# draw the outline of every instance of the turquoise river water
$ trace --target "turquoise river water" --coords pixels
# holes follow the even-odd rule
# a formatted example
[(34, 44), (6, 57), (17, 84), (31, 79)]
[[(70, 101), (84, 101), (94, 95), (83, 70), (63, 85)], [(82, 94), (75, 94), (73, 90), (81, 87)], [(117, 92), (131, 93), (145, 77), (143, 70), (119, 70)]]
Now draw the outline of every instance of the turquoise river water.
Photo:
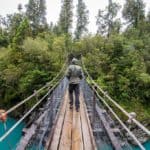
[[(22, 134), (22, 130), (25, 124), (23, 123), (19, 125), (3, 142), (0, 142), (0, 150), (15, 150), (16, 148), (16, 146), (20, 139)], [(13, 124), (15, 124), (16, 120), (11, 118), (8, 118), (6, 123), (7, 129), (7, 130), (11, 127), (12, 127)], [(5, 132), (5, 130), (3, 125), (0, 121), (0, 136), (2, 136)]]

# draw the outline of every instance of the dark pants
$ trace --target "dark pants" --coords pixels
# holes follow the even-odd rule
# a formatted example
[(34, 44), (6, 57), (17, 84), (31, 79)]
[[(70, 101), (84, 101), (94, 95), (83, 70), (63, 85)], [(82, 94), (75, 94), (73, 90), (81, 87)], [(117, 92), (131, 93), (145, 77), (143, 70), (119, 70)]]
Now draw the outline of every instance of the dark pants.
[(73, 104), (73, 91), (75, 94), (75, 104), (77, 110), (80, 106), (79, 97), (80, 92), (79, 89), (79, 84), (69, 84), (69, 94), (70, 102), (70, 106), (74, 105)]

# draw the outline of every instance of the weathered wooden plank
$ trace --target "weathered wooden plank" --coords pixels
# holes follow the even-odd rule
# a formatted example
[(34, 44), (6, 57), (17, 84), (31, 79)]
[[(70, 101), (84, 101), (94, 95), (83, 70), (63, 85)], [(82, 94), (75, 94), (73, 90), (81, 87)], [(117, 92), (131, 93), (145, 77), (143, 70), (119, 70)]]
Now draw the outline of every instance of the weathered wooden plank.
[(69, 100), (67, 106), (67, 111), (65, 117), (63, 128), (61, 137), (59, 145), (59, 148), (57, 149), (62, 150), (70, 150), (71, 148), (72, 133), (72, 121), (73, 113), (71, 109), (70, 111), (69, 104)]
[(26, 131), (25, 135), (21, 140), (19, 143), (19, 144), (16, 149), (17, 150), (24, 150), (28, 144), (33, 135), (34, 135), (37, 128), (40, 123), (44, 117), (46, 113), (45, 111), (38, 119), (39, 120), (37, 120), (33, 123), (29, 129), (26, 129)]
[(87, 111), (86, 108), (84, 106), (84, 100), (83, 95), (81, 92), (80, 101), (80, 105), (81, 117), (82, 131), (83, 135), (82, 133), (83, 136), (84, 150), (94, 150), (96, 149), (95, 142), (93, 135), (93, 133), (90, 133), (91, 131), (89, 127), (90, 125), (87, 119), (87, 115), (86, 117), (87, 113), (86, 115)]
[(83, 150), (84, 149), (83, 145), (82, 134), (81, 124), (80, 115), (80, 111), (78, 112), (77, 113), (74, 106), (73, 113), (73, 118), (72, 133), (72, 150)]
[(56, 126), (54, 130), (51, 145), (49, 146), (49, 150), (96, 150), (94, 140), (91, 128), (88, 118), (87, 111), (84, 109), (86, 109), (84, 105), (85, 105), (83, 98), (83, 94), (81, 94), (80, 99), (80, 103), (81, 103), (79, 112), (76, 112), (75, 106), (74, 105), (73, 110), (70, 110), (69, 105), (69, 100), (68, 91), (64, 98), (64, 103), (60, 111), (60, 113), (57, 121)]
[(59, 143), (60, 141), (62, 129), (63, 125), (66, 112), (67, 100), (68, 92), (65, 93), (67, 94), (65, 94), (63, 103), (62, 107), (60, 111), (59, 117), (55, 126), (55, 127), (52, 139), (50, 140), (52, 140), (48, 149), (51, 150), (57, 150), (58, 148)]
[(106, 129), (106, 131), (111, 141), (113, 146), (115, 149), (116, 150), (121, 150), (122, 148), (119, 142), (118, 141), (118, 140), (115, 136), (110, 126), (109, 125), (109, 124), (105, 118), (103, 114), (103, 110), (99, 108), (99, 107), (96, 103), (96, 110), (98, 113), (103, 124), (105, 129)]

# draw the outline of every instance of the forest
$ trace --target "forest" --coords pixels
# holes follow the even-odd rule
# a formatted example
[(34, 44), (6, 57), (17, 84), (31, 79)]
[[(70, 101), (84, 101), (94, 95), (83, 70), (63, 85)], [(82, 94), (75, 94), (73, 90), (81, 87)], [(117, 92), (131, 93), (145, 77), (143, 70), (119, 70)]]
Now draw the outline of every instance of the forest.
[[(125, 23), (117, 15), (121, 9), (121, 5), (111, 0), (108, 1), (108, 6), (103, 10), (99, 9), (96, 16), (97, 34), (90, 34), (87, 27), (89, 22), (89, 12), (84, 0), (78, 0), (77, 6), (73, 6), (73, 0), (62, 0), (59, 18), (56, 24), (47, 22), (46, 15), (46, 0), (29, 0), (25, 7), (20, 4), (18, 6), (18, 11), (12, 14), (8, 14), (5, 17), (0, 15), (0, 108), (4, 108), (7, 109), (32, 94), (35, 89), (38, 89), (44, 85), (49, 81), (58, 73), (66, 59), (66, 54), (70, 58), (74, 56), (78, 58), (82, 55), (85, 61), (85, 65), (93, 79), (99, 84), (101, 88), (108, 92), (110, 96), (114, 99), (129, 112), (133, 111), (137, 113), (137, 118), (143, 122), (147, 122), (150, 126), (150, 43), (150, 11), (146, 12), (143, 0), (126, 0), (121, 12)], [(76, 32), (72, 33), (73, 13), (73, 7), (76, 7), (76, 17), (77, 19), (75, 31)], [(26, 9), (23, 11), (23, 6)]]

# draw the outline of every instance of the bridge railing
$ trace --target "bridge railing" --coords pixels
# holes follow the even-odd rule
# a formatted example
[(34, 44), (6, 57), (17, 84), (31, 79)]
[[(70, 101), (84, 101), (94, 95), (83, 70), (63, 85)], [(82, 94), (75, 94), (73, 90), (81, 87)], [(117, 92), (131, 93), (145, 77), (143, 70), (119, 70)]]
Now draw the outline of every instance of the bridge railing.
[[(25, 113), (22, 118), (17, 121), (5, 134), (0, 137), (0, 142), (2, 142), (16, 127), (30, 114), (31, 114), (32, 111), (47, 97), (55, 88), (64, 77), (64, 72), (66, 68), (67, 61), (66, 61), (63, 66), (59, 72), (50, 82), (46, 83), (47, 84), (43, 86), (43, 87), (36, 91), (31, 95), (22, 101), (20, 102), (16, 105), (11, 108), (5, 112), (7, 115), (11, 113), (11, 112), (15, 110), (30, 100), (32, 100), (33, 97), (35, 97), (41, 93), (42, 91), (47, 89), (48, 92), (40, 99), (38, 101), (27, 113), (26, 111), (26, 115)], [(3, 121), (4, 125), (5, 127), (5, 124)]]
[[(132, 117), (128, 112), (124, 109), (116, 102), (101, 88), (100, 87), (92, 78), (88, 72), (86, 68), (82, 57), (82, 63), (83, 69), (85, 73), (90, 81), (90, 85), (92, 83), (97, 89), (97, 90), (92, 86), (93, 91), (95, 91), (95, 92), (99, 98), (105, 105), (110, 111), (118, 121), (120, 124), (128, 133), (138, 145), (142, 150), (146, 150), (145, 149), (143, 146), (136, 137), (130, 130), (123, 122), (113, 110), (106, 101), (105, 98), (107, 98), (109, 100), (122, 112), (130, 119), (141, 129), (147, 134), (148, 134), (149, 137), (150, 135), (150, 131), (140, 123), (140, 122), (133, 118)], [(102, 96), (100, 96), (99, 92), (103, 94), (103, 98)]]
[(53, 81), (56, 81), (58, 77), (62, 74), (65, 69), (66, 65), (66, 63), (64, 63), (64, 64), (60, 71), (50, 82), (46, 83), (47, 84), (43, 86), (43, 87), (36, 91), (31, 95), (19, 103), (8, 110), (6, 112), (7, 115), (22, 105), (33, 98), (34, 97), (38, 95), (39, 93), (40, 95), (40, 92), (49, 87), (55, 82)]

